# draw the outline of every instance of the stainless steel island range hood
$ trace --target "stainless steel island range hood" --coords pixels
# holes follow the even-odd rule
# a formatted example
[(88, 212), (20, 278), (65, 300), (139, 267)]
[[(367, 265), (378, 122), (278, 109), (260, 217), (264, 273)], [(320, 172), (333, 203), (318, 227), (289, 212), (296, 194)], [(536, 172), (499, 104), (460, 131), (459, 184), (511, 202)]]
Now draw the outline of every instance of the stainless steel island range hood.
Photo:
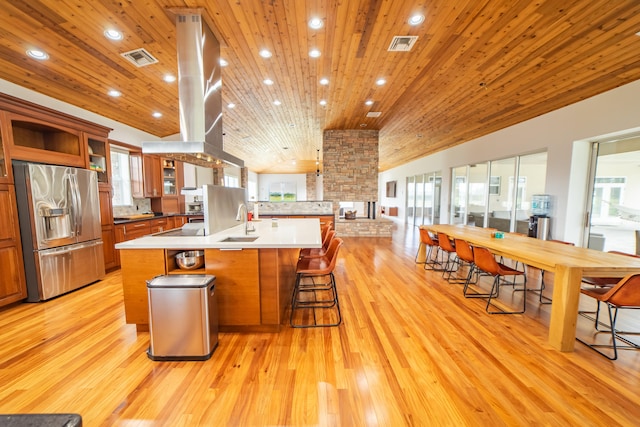
[(221, 75), (219, 62), (220, 54), (220, 45), (210, 29), (203, 20), (199, 10), (195, 9), (172, 9), (176, 14), (176, 28), (179, 94), (180, 127), (181, 141), (151, 141), (142, 143), (142, 153), (157, 154), (205, 167), (221, 167), (225, 164), (244, 167), (244, 161), (223, 151)]

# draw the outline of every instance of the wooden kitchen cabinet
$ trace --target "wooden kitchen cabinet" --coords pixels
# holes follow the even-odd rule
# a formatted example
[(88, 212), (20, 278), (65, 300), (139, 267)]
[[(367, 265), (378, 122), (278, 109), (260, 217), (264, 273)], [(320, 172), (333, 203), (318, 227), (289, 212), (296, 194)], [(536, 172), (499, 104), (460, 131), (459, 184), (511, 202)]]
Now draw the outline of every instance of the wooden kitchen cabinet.
[(172, 159), (161, 158), (162, 174), (162, 194), (160, 198), (151, 198), (151, 207), (154, 212), (160, 212), (166, 215), (170, 215), (183, 212), (184, 208), (184, 196), (179, 194), (179, 190), (183, 185), (183, 163)]
[(151, 228), (149, 220), (144, 220), (123, 224), (119, 224), (115, 226), (115, 233), (116, 243), (122, 242), (145, 236), (146, 235), (151, 234)]
[(115, 247), (115, 235), (112, 208), (112, 193), (109, 186), (100, 186), (99, 189), (100, 213), (101, 221), (103, 248), (105, 267), (107, 271), (115, 268), (119, 266), (119, 258)]
[(244, 326), (261, 324), (260, 309), (261, 305), (260, 294), (259, 258), (258, 249), (225, 250), (217, 249), (205, 249), (205, 266), (206, 274), (216, 275), (216, 291), (218, 295), (219, 321), (220, 326)]
[(9, 184), (0, 184), (0, 267), (0, 307), (26, 298), (27, 294), (25, 277), (17, 212), (14, 186)]
[(162, 195), (162, 182), (161, 159), (160, 157), (153, 155), (142, 155), (143, 177), (143, 191), (144, 197), (152, 198), (161, 197)]
[(102, 137), (91, 135), (86, 135), (89, 163), (88, 168), (96, 172), (97, 173), (98, 181), (100, 187), (105, 187), (110, 189), (110, 171), (111, 167), (110, 162), (109, 144), (106, 137)]
[(151, 234), (152, 234), (168, 230), (172, 228), (170, 222), (169, 218), (165, 217), (161, 218), (154, 219), (149, 221), (150, 233)]
[(15, 159), (79, 167), (85, 167), (85, 161), (84, 150), (82, 146), (83, 139), (80, 131), (63, 125), (16, 114), (8, 113), (7, 116), (9, 123), (8, 129), (11, 134), (9, 141), (11, 157)]

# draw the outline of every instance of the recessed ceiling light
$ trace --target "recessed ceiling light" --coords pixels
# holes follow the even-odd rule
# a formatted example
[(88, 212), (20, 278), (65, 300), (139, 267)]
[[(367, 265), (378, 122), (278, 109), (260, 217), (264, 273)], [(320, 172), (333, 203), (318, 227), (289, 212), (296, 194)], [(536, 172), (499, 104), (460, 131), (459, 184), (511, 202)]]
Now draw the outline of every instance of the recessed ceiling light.
[(274, 84), (273, 80), (269, 79), (265, 79), (264, 81), (263, 79), (263, 83), (267, 85), (272, 85)]
[(327, 78), (321, 78), (319, 82), (322, 85), (328, 85), (329, 83), (329, 79)]
[(158, 118), (162, 117), (162, 113), (158, 112), (153, 112), (152, 115), (154, 118)]
[(425, 18), (425, 16), (421, 14), (416, 14), (412, 16), (411, 16), (408, 21), (409, 25), (415, 26), (420, 24), (424, 22)]
[(121, 92), (117, 90), (109, 90), (108, 93), (108, 95), (113, 97), (117, 97), (121, 96)]
[(373, 105), (374, 101), (372, 100), (368, 100), (364, 103), (367, 105)]
[(318, 29), (322, 28), (324, 24), (322, 19), (318, 18), (319, 17), (315, 17), (311, 19), (310, 19), (308, 23), (309, 27), (313, 29)]
[(108, 29), (104, 31), (105, 38), (106, 37), (112, 40), (120, 40), (123, 38), (123, 34), (119, 31), (114, 29)]
[(636, 36), (640, 36), (640, 32), (638, 32), (634, 34), (638, 35)]
[(323, 106), (327, 105), (327, 101), (323, 99), (319, 101), (319, 104)]
[(274, 99), (273, 104), (277, 106), (281, 105), (281, 101), (277, 100), (275, 100)]
[(176, 77), (174, 75), (170, 74), (166, 74), (163, 78), (164, 81), (168, 83), (171, 83), (176, 81)]
[(265, 49), (262, 49), (259, 53), (260, 56), (264, 58), (269, 58), (273, 55), (272, 54), (269, 50)]
[(314, 57), (312, 58), (317, 58), (321, 56), (321, 52), (317, 49), (313, 49), (309, 52), (309, 56)]
[(225, 59), (221, 58), (219, 59), (219, 63), (221, 67), (225, 67), (228, 66), (228, 62)]
[(39, 60), (45, 60), (49, 59), (49, 55), (45, 52), (39, 50), (31, 49), (26, 51), (27, 55), (31, 57), (32, 58)]
[(378, 85), (381, 86), (385, 84), (386, 82), (387, 81), (383, 78), (381, 78), (376, 81), (377, 86)]
[(365, 127), (368, 125), (366, 123), (362, 123), (361, 122), (360, 127)]
[(230, 103), (226, 106), (231, 109), (235, 108), (236, 105), (234, 103)]

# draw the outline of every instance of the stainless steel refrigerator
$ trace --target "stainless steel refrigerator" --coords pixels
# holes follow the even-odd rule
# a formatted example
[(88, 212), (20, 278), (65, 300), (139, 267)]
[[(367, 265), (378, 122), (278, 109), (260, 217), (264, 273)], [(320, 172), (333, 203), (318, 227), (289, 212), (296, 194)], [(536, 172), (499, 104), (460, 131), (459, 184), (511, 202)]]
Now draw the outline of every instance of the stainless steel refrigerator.
[(105, 274), (101, 229), (97, 173), (93, 171), (78, 168), (13, 161), (13, 168), (28, 295), (27, 301), (36, 302), (50, 299), (101, 279)]

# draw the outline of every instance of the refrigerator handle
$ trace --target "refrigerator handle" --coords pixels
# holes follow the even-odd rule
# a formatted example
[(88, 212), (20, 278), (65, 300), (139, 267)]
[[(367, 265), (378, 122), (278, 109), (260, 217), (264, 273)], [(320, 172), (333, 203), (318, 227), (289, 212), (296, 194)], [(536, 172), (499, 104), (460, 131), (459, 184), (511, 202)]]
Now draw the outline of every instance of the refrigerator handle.
[(82, 206), (80, 198), (79, 189), (77, 178), (76, 174), (71, 174), (70, 178), (73, 206), (73, 210), (74, 228), (77, 236), (82, 234)]

